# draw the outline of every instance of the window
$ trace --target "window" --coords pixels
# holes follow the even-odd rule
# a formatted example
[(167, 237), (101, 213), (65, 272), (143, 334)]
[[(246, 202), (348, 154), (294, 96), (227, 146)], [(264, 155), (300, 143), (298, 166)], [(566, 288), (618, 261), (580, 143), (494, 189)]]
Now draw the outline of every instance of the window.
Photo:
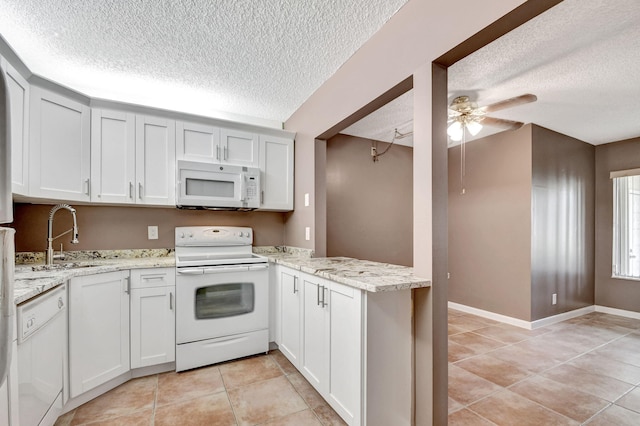
[(613, 266), (612, 271), (613, 277), (635, 279), (640, 279), (640, 169), (621, 172), (613, 172)]

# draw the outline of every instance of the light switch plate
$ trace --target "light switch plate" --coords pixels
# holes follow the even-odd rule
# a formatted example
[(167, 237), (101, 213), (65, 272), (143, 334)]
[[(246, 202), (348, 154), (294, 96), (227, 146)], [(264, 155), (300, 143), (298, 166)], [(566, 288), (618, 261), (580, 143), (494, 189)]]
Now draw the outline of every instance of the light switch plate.
[(309, 241), (310, 239), (310, 227), (305, 227), (305, 240)]
[(304, 196), (304, 206), (307, 207), (310, 205), (310, 198), (309, 193), (305, 193)]
[(148, 238), (149, 240), (153, 240), (158, 239), (158, 226), (148, 226)]

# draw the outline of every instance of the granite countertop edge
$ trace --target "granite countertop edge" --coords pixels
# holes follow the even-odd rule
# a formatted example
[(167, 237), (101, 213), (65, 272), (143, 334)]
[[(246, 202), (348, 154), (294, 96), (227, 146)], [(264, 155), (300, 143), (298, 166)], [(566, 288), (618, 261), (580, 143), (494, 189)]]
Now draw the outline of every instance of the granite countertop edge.
[(386, 292), (431, 287), (431, 281), (414, 275), (413, 268), (409, 267), (344, 257), (320, 258), (310, 258), (280, 254), (280, 255), (267, 256), (270, 262), (333, 281), (352, 287), (371, 292)]

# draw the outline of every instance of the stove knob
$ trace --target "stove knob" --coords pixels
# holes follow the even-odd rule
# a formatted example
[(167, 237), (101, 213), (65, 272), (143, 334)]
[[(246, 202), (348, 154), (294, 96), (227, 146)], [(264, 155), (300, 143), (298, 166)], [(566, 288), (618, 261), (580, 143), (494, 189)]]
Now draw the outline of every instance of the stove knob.
[(183, 231), (180, 236), (180, 238), (184, 239), (185, 237), (185, 235)]
[(193, 238), (194, 236), (194, 234), (192, 233), (190, 233), (189, 238)]
[(239, 234), (239, 237), (243, 237), (244, 235), (243, 231), (242, 233), (241, 231)]

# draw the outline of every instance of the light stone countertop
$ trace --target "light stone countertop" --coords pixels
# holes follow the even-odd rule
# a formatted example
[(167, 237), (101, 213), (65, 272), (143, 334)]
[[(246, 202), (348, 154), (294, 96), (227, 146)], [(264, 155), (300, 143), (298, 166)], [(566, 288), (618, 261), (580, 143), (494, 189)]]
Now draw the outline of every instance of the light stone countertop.
[(382, 292), (431, 287), (431, 281), (415, 276), (411, 267), (376, 262), (343, 257), (317, 258), (302, 257), (284, 253), (266, 255), (270, 261), (297, 270), (356, 288), (372, 292)]
[[(409, 267), (343, 257), (323, 258), (313, 258), (310, 250), (287, 248), (254, 247), (254, 252), (267, 257), (270, 262), (324, 278), (343, 284), (371, 292), (381, 292), (430, 287), (431, 281), (413, 275), (413, 268)], [(111, 258), (103, 252), (90, 254), (99, 258), (87, 258), (77, 255), (64, 262), (72, 261), (82, 267), (67, 269), (33, 271), (32, 267), (42, 264), (17, 264), (15, 270), (14, 299), (16, 304), (22, 303), (75, 277), (124, 270), (147, 268), (175, 267), (175, 258), (172, 250), (163, 251), (161, 257), (144, 250), (136, 250), (129, 254), (136, 257)]]
[(76, 277), (123, 270), (146, 268), (175, 267), (175, 256), (168, 257), (152, 257), (117, 259), (86, 260), (74, 262), (84, 267), (67, 269), (32, 271), (33, 264), (21, 265), (16, 265), (14, 279), (14, 300), (16, 305), (24, 302), (40, 294), (65, 282), (71, 278)]

